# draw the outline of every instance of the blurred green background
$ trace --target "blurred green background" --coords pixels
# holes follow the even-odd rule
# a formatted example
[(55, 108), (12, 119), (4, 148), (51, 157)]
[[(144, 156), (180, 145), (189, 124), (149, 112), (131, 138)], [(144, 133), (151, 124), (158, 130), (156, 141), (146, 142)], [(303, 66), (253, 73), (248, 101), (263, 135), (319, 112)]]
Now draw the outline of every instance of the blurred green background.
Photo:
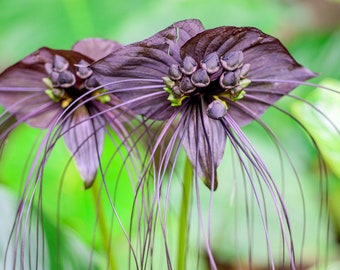
[[(316, 83), (324, 82), (339, 90), (340, 68), (340, 5), (338, 1), (315, 0), (240, 0), (236, 1), (218, 0), (132, 0), (128, 1), (90, 0), (1, 0), (0, 5), (0, 72), (43, 45), (57, 49), (68, 49), (79, 39), (90, 37), (101, 37), (116, 40), (125, 44), (143, 39), (166, 27), (177, 20), (192, 18), (200, 19), (206, 28), (211, 28), (226, 25), (257, 27), (266, 33), (278, 37), (301, 64), (321, 75), (312, 81)], [(105, 193), (102, 194), (102, 207), (98, 207), (91, 191), (83, 189), (82, 183), (72, 162), (66, 172), (59, 197), (60, 180), (70, 158), (62, 141), (55, 148), (47, 166), (44, 178), (44, 207), (46, 239), (46, 260), (51, 269), (60, 269), (56, 264), (56, 230), (60, 232), (60, 255), (64, 269), (87, 269), (92, 245), (96, 248), (91, 262), (93, 269), (106, 269), (105, 235), (97, 231), (107, 231), (113, 234), (112, 248), (116, 261), (117, 269), (126, 269), (128, 257), (126, 240), (116, 219), (112, 218), (112, 209)], [(299, 232), (306, 231), (304, 250), (304, 263), (310, 268), (318, 253), (318, 247), (323, 253), (327, 240), (324, 232), (327, 228), (327, 218), (319, 216), (320, 199), (316, 151), (305, 133), (287, 117), (271, 109), (262, 118), (275, 132), (289, 153), (298, 172), (305, 198), (307, 226), (303, 229), (301, 219), (302, 202), (298, 184), (292, 169), (287, 170), (284, 196), (293, 224), (297, 229), (296, 236), (301, 243)], [(232, 269), (237, 266), (238, 258), (247, 258), (249, 245), (246, 240), (247, 220), (244, 213), (246, 203), (252, 203), (256, 209), (254, 201), (246, 202), (242, 195), (235, 196), (235, 182), (222, 183), (215, 195), (214, 219), (213, 228), (213, 250), (220, 262), (220, 269)], [(41, 132), (23, 124), (10, 136), (0, 161), (0, 266), (3, 262), (7, 238), (16, 212), (17, 199), (24, 175), (27, 158), (32, 156), (32, 146)], [(340, 231), (340, 184), (339, 159), (340, 147), (339, 134), (319, 115), (311, 112), (310, 107), (288, 98), (278, 103), (303, 122), (319, 143), (329, 168), (330, 230), (330, 265), (335, 265), (339, 259), (336, 242)], [(340, 100), (337, 95), (331, 97), (327, 91), (311, 91), (315, 87), (301, 87), (295, 93), (318, 105), (340, 128)], [(272, 159), (277, 153), (274, 146), (267, 143), (268, 139), (258, 125), (252, 124), (243, 128), (275, 175), (280, 175), (280, 165)], [(119, 185), (119, 192), (114, 196), (119, 216), (124, 224), (129, 224), (133, 195), (127, 173), (123, 173)], [(253, 261), (261, 269), (265, 269), (267, 253), (263, 234), (255, 238)], [(170, 222), (176, 223), (178, 204), (170, 203)], [(225, 160), (219, 171), (221, 175), (230, 168), (231, 158), (227, 153)], [(204, 211), (208, 212), (209, 193), (202, 189), (203, 196), (202, 201)], [(261, 230), (263, 224), (255, 218), (252, 222), (253, 231)], [(104, 153), (104, 160), (108, 161), (113, 150), (111, 145)], [(188, 265), (196, 265), (195, 256), (188, 255)], [(99, 208), (104, 211), (99, 219), (96, 224), (96, 212)], [(268, 200), (268, 213), (275, 213), (275, 209)], [(192, 245), (199, 245), (193, 228)], [(119, 169), (122, 163), (119, 159), (114, 161)], [(114, 193), (115, 183), (108, 189)], [(112, 174), (120, 173), (112, 167)], [(159, 269), (165, 269), (164, 260)], [(199, 267), (206, 269), (203, 261)], [(324, 81), (332, 77), (334, 81)], [(289, 167), (289, 161), (285, 160), (285, 164)], [(173, 191), (173, 201), (177, 200)], [(319, 243), (316, 236), (320, 232)], [(281, 250), (279, 245), (273, 249)], [(296, 205), (300, 210), (295, 212)]]

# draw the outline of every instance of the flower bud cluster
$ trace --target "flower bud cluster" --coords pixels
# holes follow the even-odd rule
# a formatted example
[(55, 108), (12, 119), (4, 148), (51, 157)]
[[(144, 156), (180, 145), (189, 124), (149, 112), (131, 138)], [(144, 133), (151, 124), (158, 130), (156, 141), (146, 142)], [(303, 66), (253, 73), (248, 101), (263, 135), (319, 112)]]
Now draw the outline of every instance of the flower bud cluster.
[[(79, 63), (75, 64), (75, 69), (70, 69), (70, 62), (64, 57), (59, 55), (55, 55), (53, 59), (52, 63), (45, 63), (45, 70), (49, 77), (44, 78), (43, 81), (48, 88), (45, 92), (53, 101), (61, 103), (61, 107), (64, 108), (68, 107), (72, 101), (78, 98), (82, 95), (88, 91), (93, 89), (99, 86), (99, 85), (95, 78), (92, 76), (93, 72), (89, 67), (89, 63), (83, 59), (79, 61)], [(109, 96), (105, 95), (100, 95), (98, 99), (103, 102), (109, 101)], [(91, 96), (100, 94), (97, 91)]]
[(243, 63), (244, 57), (242, 51), (232, 51), (220, 56), (215, 51), (207, 55), (201, 60), (197, 62), (192, 56), (185, 56), (180, 64), (181, 65), (173, 64), (169, 67), (168, 77), (163, 78), (166, 85), (165, 89), (169, 94), (169, 99), (173, 106), (180, 106), (185, 98), (198, 94), (207, 95), (212, 95), (216, 100), (220, 96), (235, 101), (242, 98), (244, 94), (244, 88), (248, 86), (250, 82), (250, 80), (246, 78), (251, 65)]

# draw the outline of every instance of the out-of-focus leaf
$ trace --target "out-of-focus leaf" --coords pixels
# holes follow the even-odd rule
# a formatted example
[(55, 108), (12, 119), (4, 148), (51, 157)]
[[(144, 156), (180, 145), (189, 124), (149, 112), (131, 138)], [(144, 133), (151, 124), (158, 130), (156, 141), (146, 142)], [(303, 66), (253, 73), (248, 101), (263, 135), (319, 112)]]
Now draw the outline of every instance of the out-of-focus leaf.
[(76, 232), (65, 226), (60, 227), (58, 232), (60, 233), (56, 234), (56, 224), (51, 223), (49, 220), (45, 220), (44, 225), (45, 233), (45, 237), (50, 256), (49, 257), (50, 270), (68, 269), (72, 269), (76, 270), (87, 269), (90, 263), (92, 265), (92, 269), (102, 269), (105, 265), (106, 262), (104, 258), (100, 261), (100, 256), (83, 242), (81, 238), (78, 237)]
[[(0, 236), (1, 234), (0, 241), (0, 265), (5, 267), (7, 266), (9, 270), (12, 263), (14, 258), (14, 254), (10, 252), (6, 255), (6, 249), (13, 224), (16, 212), (17, 202), (14, 197), (10, 190), (0, 185)], [(32, 256), (36, 255), (36, 249), (32, 248)], [(23, 260), (27, 263), (27, 257)], [(10, 246), (10, 251), (12, 251), (12, 246)], [(46, 253), (46, 260), (48, 257)], [(4, 263), (6, 259), (6, 265)], [(36, 269), (42, 269), (41, 267)], [(34, 232), (35, 234), (35, 229)]]
[[(338, 178), (340, 175), (340, 116), (340, 94), (323, 89), (317, 89), (305, 98), (324, 113), (324, 114), (319, 113), (308, 104), (299, 102), (293, 105), (293, 113), (302, 123), (307, 129), (316, 141), (325, 160), (328, 166)], [(340, 81), (328, 79), (321, 82), (321, 85), (340, 91)]]
[[(100, 264), (103, 267), (105, 260), (100, 260), (100, 257), (94, 253), (91, 258), (91, 249), (79, 239), (76, 234), (67, 227), (59, 228), (59, 235), (55, 234), (56, 228), (56, 224), (51, 223), (49, 219), (44, 219), (44, 226), (45, 234), (44, 238), (46, 241), (44, 246), (42, 244), (43, 237), (40, 230), (38, 238), (36, 229), (35, 217), (30, 225), (32, 229), (29, 230), (30, 240), (25, 246), (30, 249), (30, 255), (25, 254), (24, 266), (32, 265), (35, 267), (36, 252), (38, 255), (39, 266), (35, 269), (87, 269), (90, 259), (92, 262), (92, 269), (101, 269)], [(10, 190), (0, 186), (0, 220), (1, 224), (0, 229), (0, 243), (0, 265), (4, 265), (6, 247), (9, 239), (10, 232), (12, 228), (15, 216), (17, 204), (18, 203)], [(10, 268), (14, 259), (12, 249), (13, 245), (11, 244), (6, 259), (6, 267)], [(18, 252), (16, 262), (18, 263), (20, 256)], [(44, 255), (41, 247), (45, 247)], [(59, 250), (59, 258), (57, 255), (57, 247)], [(59, 239), (59, 245), (57, 245), (57, 236)], [(31, 258), (31, 262), (29, 262), (29, 257)], [(44, 256), (44, 264), (42, 261)], [(56, 263), (58, 259), (60, 263)], [(15, 241), (10, 242), (13, 244)]]
[[(74, 160), (69, 163), (70, 157), (63, 140), (59, 140), (55, 145), (45, 167), (43, 179), (43, 189), (42, 198), (44, 206), (44, 224), (47, 253), (56, 256), (58, 248), (64, 269), (88, 269), (89, 259), (84, 260), (81, 256), (89, 258), (90, 249), (95, 249), (93, 254), (101, 254), (94, 256), (92, 264), (94, 269), (98, 269), (96, 265), (101, 264), (100, 270), (105, 268), (107, 261), (103, 236), (96, 221), (98, 208), (98, 200), (92, 195), (93, 189), (84, 190), (82, 181), (75, 167)], [(0, 183), (19, 194), (22, 182), (26, 180), (27, 171), (31, 166), (30, 162), (35, 156), (37, 148), (40, 144), (35, 140), (44, 136), (41, 131), (25, 125), (21, 125), (11, 133), (5, 145), (0, 164)], [(108, 189), (113, 203), (121, 221), (127, 229), (130, 221), (134, 195), (128, 173), (122, 167), (122, 155), (126, 155), (123, 149), (112, 160), (112, 155), (116, 150), (110, 138), (106, 137), (105, 142), (106, 146), (102, 158), (102, 164), (105, 171)], [(116, 218), (111, 217), (114, 215), (106, 192), (102, 188), (101, 197), (101, 207), (107, 223), (107, 230), (112, 236), (112, 248), (119, 259), (119, 267), (126, 267), (128, 259), (128, 244)], [(7, 240), (10, 231), (4, 231), (0, 230), (1, 239)], [(9, 209), (13, 216), (16, 212), (16, 202)], [(7, 205), (0, 200), (0, 211)], [(102, 180), (98, 177), (95, 182), (99, 186)], [(0, 214), (0, 227), (3, 226), (3, 220)], [(79, 267), (75, 268), (78, 258), (83, 263), (78, 263)], [(56, 258), (52, 257), (51, 265), (55, 264)], [(59, 247), (55, 242), (59, 236)], [(0, 258), (4, 248), (0, 247)], [(110, 161), (110, 168), (105, 168)], [(115, 177), (119, 172), (121, 177)]]

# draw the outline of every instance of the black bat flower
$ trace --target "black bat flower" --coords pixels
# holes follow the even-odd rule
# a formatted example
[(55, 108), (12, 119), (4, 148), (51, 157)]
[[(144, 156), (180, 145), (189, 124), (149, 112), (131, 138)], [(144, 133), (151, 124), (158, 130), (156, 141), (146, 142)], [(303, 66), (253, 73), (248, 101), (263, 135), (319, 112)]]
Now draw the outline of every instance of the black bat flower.
[[(105, 128), (107, 123), (122, 136), (122, 126), (120, 122), (123, 118), (119, 118), (109, 109), (118, 104), (118, 99), (107, 93), (105, 89), (98, 87), (98, 83), (94, 77), (93, 72), (89, 67), (92, 62), (101, 58), (122, 46), (112, 41), (90, 38), (77, 42), (71, 50), (56, 50), (44, 47), (32, 53), (0, 74), (0, 104), (5, 108), (5, 112), (1, 114), (0, 121), (4, 123), (12, 122), (0, 135), (2, 139), (18, 124), (24, 122), (33, 127), (54, 130), (58, 123), (62, 123), (61, 132), (68, 148), (73, 155), (78, 169), (86, 187), (90, 187), (95, 177), (99, 163), (97, 156), (101, 153), (103, 147)], [(16, 119), (13, 124), (13, 116)], [(100, 114), (106, 110), (108, 112)]]
[(197, 20), (189, 20), (176, 23), (146, 40), (121, 48), (92, 65), (97, 80), (124, 101), (131, 104), (130, 108), (137, 113), (156, 120), (178, 119), (178, 136), (197, 174), (209, 188), (217, 189), (216, 170), (224, 154), (225, 144), (228, 137), (235, 142), (233, 132), (241, 136), (239, 127), (259, 118), (265, 111), (281, 97), (287, 94), (302, 82), (316, 75), (296, 62), (278, 39), (265, 34), (256, 28), (246, 27), (220, 27), (205, 31)]
[[(158, 136), (149, 140), (154, 143), (150, 152), (149, 164), (155, 164), (156, 168), (153, 172), (155, 187), (158, 193), (154, 197), (154, 201), (165, 192), (169, 198), (171, 177), (175, 175), (175, 165), (179, 165), (178, 159), (179, 145), (182, 145), (194, 170), (194, 184), (198, 214), (211, 269), (217, 269), (211, 247), (210, 216), (207, 221), (202, 218), (200, 195), (197, 185), (197, 178), (201, 178), (210, 190), (217, 190), (217, 169), (221, 162), (225, 151), (227, 140), (234, 151), (231, 155), (239, 164), (243, 177), (249, 181), (253, 195), (260, 212), (267, 243), (270, 268), (275, 269), (275, 260), (272, 253), (266, 218), (266, 201), (261, 201), (264, 186), (274, 203), (282, 234), (282, 242), (293, 270), (295, 263), (295, 254), (290, 222), (285, 202), (274, 178), (260, 155), (240, 127), (254, 121), (260, 124), (282, 152), (287, 153), (274, 133), (261, 119), (262, 114), (270, 107), (274, 107), (294, 119), (289, 113), (275, 104), (282, 96), (291, 96), (290, 92), (298, 85), (307, 84), (305, 81), (317, 75), (297, 63), (280, 41), (253, 27), (240, 27), (226, 26), (205, 30), (197, 19), (177, 22), (147, 39), (123, 47), (91, 65), (95, 77), (100, 84), (117, 96), (133, 111), (150, 120), (150, 124), (157, 123)], [(233, 176), (228, 172), (220, 170), (219, 181), (230, 181)], [(185, 178), (192, 177), (185, 175), (183, 179), (183, 201), (189, 201), (185, 190), (190, 185)], [(166, 169), (170, 176), (167, 188), (162, 185)], [(166, 224), (162, 224), (167, 249)], [(158, 162), (157, 149), (161, 152)], [(209, 208), (212, 212), (212, 198)], [(167, 262), (171, 264), (170, 254)], [(184, 221), (187, 216), (184, 212)]]

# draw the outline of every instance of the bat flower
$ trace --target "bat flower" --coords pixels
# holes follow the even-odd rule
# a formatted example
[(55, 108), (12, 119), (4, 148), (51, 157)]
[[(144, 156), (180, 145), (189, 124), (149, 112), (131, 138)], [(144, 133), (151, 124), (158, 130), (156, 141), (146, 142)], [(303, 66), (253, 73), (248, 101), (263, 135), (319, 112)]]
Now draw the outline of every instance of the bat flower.
[[(98, 159), (94, 158), (102, 152), (106, 122), (110, 122), (111, 127), (119, 132), (121, 131), (121, 125), (117, 120), (117, 116), (108, 110), (119, 102), (117, 98), (108, 94), (104, 88), (97, 88), (98, 84), (89, 65), (94, 61), (107, 55), (122, 46), (112, 41), (93, 38), (88, 38), (80, 41), (73, 46), (72, 50), (56, 50), (44, 47), (39, 49), (4, 71), (0, 75), (0, 103), (5, 109), (1, 116), (0, 121), (4, 124), (11, 122), (7, 130), (3, 131), (0, 135), (3, 139), (17, 124), (24, 122), (35, 128), (49, 129), (51, 133), (59, 121), (62, 125), (61, 130), (66, 144), (74, 158), (78, 169), (86, 187), (91, 185), (95, 177), (99, 163)], [(109, 112), (101, 114), (105, 109)], [(17, 119), (13, 125), (13, 118)]]
[(176, 23), (145, 40), (123, 47), (92, 65), (97, 81), (105, 86), (122, 100), (130, 104), (133, 111), (150, 119), (172, 121), (177, 124), (176, 134), (185, 150), (197, 174), (209, 188), (217, 189), (216, 170), (222, 159), (227, 138), (232, 139), (233, 132), (242, 137), (239, 127), (259, 118), (265, 111), (281, 97), (287, 94), (302, 82), (315, 76), (315, 74), (303, 67), (295, 61), (279, 40), (251, 27), (232, 27), (226, 26), (208, 30), (204, 30), (199, 21), (189, 20)]

